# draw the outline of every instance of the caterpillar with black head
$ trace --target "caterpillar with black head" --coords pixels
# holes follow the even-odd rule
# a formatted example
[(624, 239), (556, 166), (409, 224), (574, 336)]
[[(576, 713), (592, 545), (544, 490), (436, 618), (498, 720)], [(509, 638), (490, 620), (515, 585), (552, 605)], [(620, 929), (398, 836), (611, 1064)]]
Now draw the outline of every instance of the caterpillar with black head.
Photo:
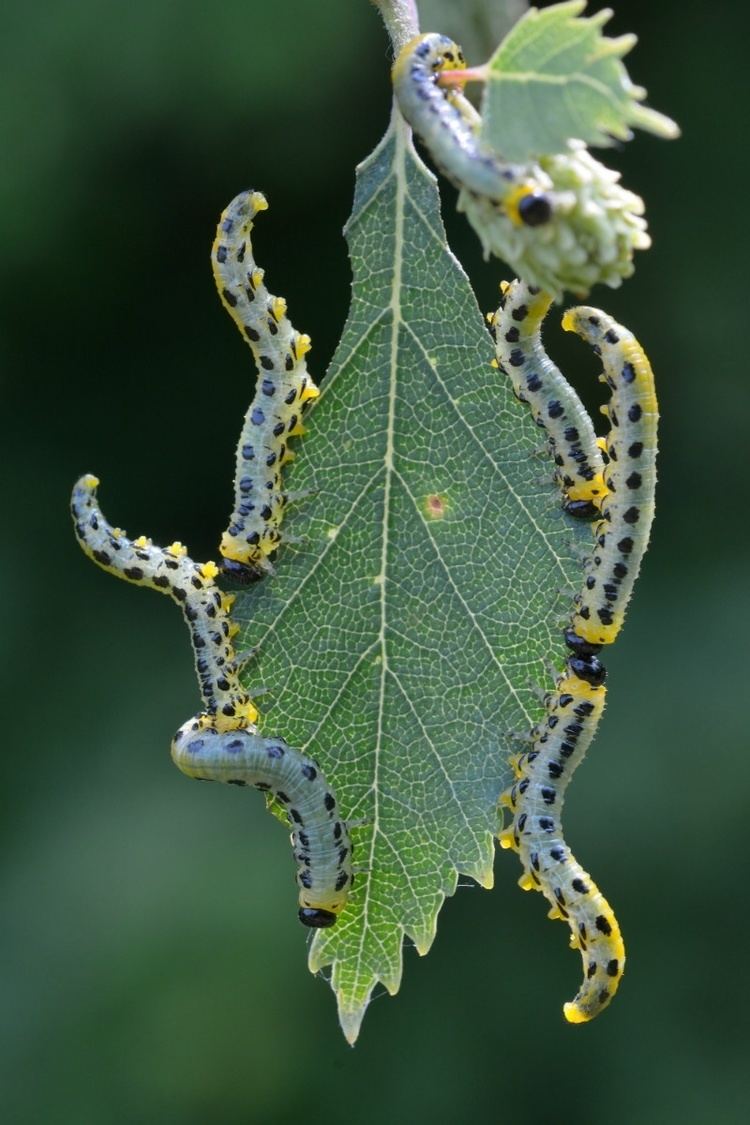
[[(549, 916), (569, 921), (573, 946), (581, 949), (585, 979), (575, 998), (563, 1008), (567, 1020), (578, 1024), (594, 1017), (608, 1005), (616, 991), (624, 969), (625, 949), (617, 920), (605, 898), (568, 849), (562, 833), (561, 815), (565, 789), (594, 737), (605, 704), (605, 671), (596, 654), (617, 637), (648, 540), (653, 516), (658, 415), (653, 376), (647, 357), (631, 333), (599, 310), (583, 306), (566, 312), (562, 326), (586, 338), (604, 363), (603, 379), (613, 391), (606, 411), (611, 421), (603, 478), (597, 468), (600, 443), (577, 395), (544, 353), (538, 331), (551, 299), (520, 282), (505, 287), (502, 307), (491, 319), (496, 332), (498, 364), (512, 379), (517, 396), (530, 404), (538, 422), (547, 429), (554, 450), (558, 478), (570, 501), (587, 500), (603, 517), (594, 527), (596, 542), (583, 592), (576, 596), (572, 621), (563, 638), (573, 654), (546, 703), (547, 719), (532, 731), (532, 747), (513, 761), (517, 780), (501, 798), (501, 805), (513, 811), (513, 823), (500, 834), (500, 845), (518, 850), (524, 869), (520, 886), (541, 891), (553, 906)], [(572, 490), (578, 487), (577, 472), (584, 466), (583, 489), (595, 482), (597, 490), (586, 496)], [(566, 428), (572, 418), (576, 421), (572, 432)]]
[(525, 890), (540, 890), (551, 904), (550, 917), (567, 921), (571, 930), (571, 947), (580, 949), (584, 970), (584, 979), (574, 999), (563, 1006), (565, 1018), (572, 1023), (583, 1023), (595, 1017), (610, 1003), (622, 977), (625, 961), (624, 944), (615, 914), (587, 872), (581, 867), (564, 841), (561, 818), (565, 791), (596, 732), (605, 703), (605, 671), (595, 655), (571, 655), (554, 691), (546, 698), (546, 718), (532, 733), (532, 747), (514, 760), (516, 782), (500, 798), (501, 805), (514, 813), (511, 825), (500, 834), (500, 845), (518, 851), (524, 870), (518, 884)]
[(301, 423), (304, 407), (320, 394), (307, 370), (305, 357), (311, 346), (309, 336), (296, 332), (287, 317), (285, 299), (271, 295), (264, 283), (264, 271), (254, 262), (250, 237), (255, 216), (269, 206), (261, 192), (245, 191), (236, 196), (221, 215), (211, 253), (212, 268), (220, 299), (252, 350), (258, 373), (255, 394), (246, 415), (237, 449), (234, 509), (220, 546), (226, 573), (241, 580), (253, 579), (269, 568), (268, 556), (276, 551), (281, 541), (280, 526), (288, 496), (282, 485), (282, 466), (293, 457), (288, 445), (290, 438), (305, 433)]
[(649, 539), (654, 513), (658, 424), (658, 409), (652, 369), (645, 352), (632, 333), (599, 309), (581, 306), (565, 312), (562, 323), (566, 330), (575, 332), (592, 345), (602, 359), (604, 370), (599, 378), (611, 388), (611, 400), (603, 410), (611, 422), (606, 444), (608, 463), (605, 475), (606, 493), (601, 504), (601, 521), (595, 525), (596, 546), (583, 591), (578, 597), (568, 642), (571, 647), (587, 645), (592, 652), (598, 646), (611, 644), (619, 633)]
[(509, 283), (501, 283), (501, 299), (499, 309), (488, 317), (493, 328), (496, 342), (496, 361), (499, 369), (511, 379), (516, 397), (528, 404), (538, 425), (547, 432), (556, 468), (555, 475), (564, 492), (564, 507), (572, 516), (589, 517), (597, 514), (606, 491), (602, 452), (591, 420), (578, 395), (546, 353), (541, 340), (542, 323), (552, 304), (552, 295), (517, 279)]
[(446, 36), (431, 34), (416, 37), (404, 46), (391, 69), (394, 91), (401, 114), (422, 139), (439, 168), (461, 190), (457, 205), (480, 237), (485, 253), (494, 255), (509, 263), (516, 273), (559, 298), (567, 288), (582, 297), (599, 281), (615, 287), (633, 273), (633, 251), (650, 246), (642, 199), (619, 185), (619, 175), (595, 159), (581, 141), (570, 139), (559, 152), (512, 163), (482, 144), (482, 118), (463, 95), (466, 78), (486, 79), (486, 67), (466, 72), (462, 50)]
[(293, 828), (292, 839), (297, 867), (300, 920), (309, 927), (332, 926), (345, 903), (351, 883), (351, 846), (345, 822), (338, 817), (336, 801), (317, 764), (279, 739), (261, 737), (253, 725), (258, 713), (239, 681), (239, 662), (231, 641), (238, 628), (229, 613), (234, 596), (221, 593), (214, 580), (219, 570), (213, 562), (195, 563), (180, 542), (161, 549), (144, 536), (131, 541), (122, 530), (109, 525), (95, 499), (99, 480), (88, 473), (74, 485), (71, 507), (76, 537), (85, 554), (106, 571), (129, 582), (150, 587), (171, 597), (179, 605), (190, 631), (204, 709), (180, 728), (172, 743), (172, 760), (189, 777), (252, 786), (271, 793), (286, 809)]
[(392, 68), (392, 82), (400, 111), (424, 142), (437, 164), (453, 184), (475, 196), (490, 199), (517, 226), (537, 227), (546, 223), (552, 218), (553, 206), (551, 198), (524, 167), (503, 162), (495, 155), (480, 149), (476, 133), (479, 116), (457, 87), (442, 89), (438, 83), (441, 73), (452, 70), (464, 70), (466, 64), (461, 48), (447, 36), (432, 33), (415, 37), (403, 47)]
[(344, 906), (353, 881), (351, 866), (351, 846), (345, 822), (338, 815), (336, 801), (317, 763), (289, 746), (283, 739), (262, 737), (252, 728), (221, 733), (212, 727), (206, 728), (198, 718), (184, 723), (173, 739), (171, 753), (174, 763), (186, 776), (199, 780), (217, 781), (239, 786), (252, 786), (273, 796), (285, 809), (292, 826), (291, 840), (297, 866), (297, 882), (300, 889), (298, 917), (307, 927), (324, 928), (333, 925)]

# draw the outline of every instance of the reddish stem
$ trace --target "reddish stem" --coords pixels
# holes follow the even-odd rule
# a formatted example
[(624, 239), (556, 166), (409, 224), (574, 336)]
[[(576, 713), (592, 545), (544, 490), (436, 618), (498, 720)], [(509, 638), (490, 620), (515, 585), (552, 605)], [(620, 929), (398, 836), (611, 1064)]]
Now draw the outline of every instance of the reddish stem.
[(462, 86), (468, 82), (483, 82), (487, 81), (489, 72), (487, 65), (460, 70), (458, 69), (444, 70), (439, 73), (438, 80), (438, 85), (443, 86)]

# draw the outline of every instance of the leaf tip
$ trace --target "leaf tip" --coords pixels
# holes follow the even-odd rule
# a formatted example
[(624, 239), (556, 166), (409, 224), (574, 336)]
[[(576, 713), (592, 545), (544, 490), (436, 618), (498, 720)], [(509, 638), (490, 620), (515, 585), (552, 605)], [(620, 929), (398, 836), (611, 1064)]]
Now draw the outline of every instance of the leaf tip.
[(344, 1036), (349, 1046), (354, 1047), (358, 1038), (363, 1020), (369, 1001), (369, 994), (367, 998), (362, 1004), (355, 1007), (344, 1007), (340, 1004), (338, 1010), (339, 1023)]

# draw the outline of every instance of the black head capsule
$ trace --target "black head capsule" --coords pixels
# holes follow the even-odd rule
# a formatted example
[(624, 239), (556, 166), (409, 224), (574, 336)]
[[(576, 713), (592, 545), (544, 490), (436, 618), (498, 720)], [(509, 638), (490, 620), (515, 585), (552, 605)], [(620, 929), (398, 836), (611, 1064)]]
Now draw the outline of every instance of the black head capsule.
[(259, 569), (250, 564), (244, 563), (231, 559), (223, 558), (221, 565), (222, 573), (226, 576), (243, 585), (248, 585), (258, 580), (263, 576), (263, 572)]
[(601, 514), (599, 509), (592, 501), (584, 500), (568, 500), (563, 503), (563, 509), (570, 515), (579, 519), (591, 519)]
[(321, 908), (315, 908), (301, 907), (298, 912), (299, 920), (306, 926), (313, 928), (328, 928), (335, 924), (337, 917), (335, 913)]
[(523, 223), (528, 226), (535, 227), (543, 225), (550, 221), (553, 211), (551, 200), (545, 193), (529, 193), (521, 198), (518, 203), (518, 212)]
[(598, 654), (602, 648), (602, 644), (591, 643), (580, 637), (570, 628), (564, 631), (564, 639), (566, 644), (576, 655), (583, 656), (592, 656)]
[(595, 655), (569, 657), (567, 664), (571, 673), (592, 686), (601, 686), (606, 681), (606, 669)]

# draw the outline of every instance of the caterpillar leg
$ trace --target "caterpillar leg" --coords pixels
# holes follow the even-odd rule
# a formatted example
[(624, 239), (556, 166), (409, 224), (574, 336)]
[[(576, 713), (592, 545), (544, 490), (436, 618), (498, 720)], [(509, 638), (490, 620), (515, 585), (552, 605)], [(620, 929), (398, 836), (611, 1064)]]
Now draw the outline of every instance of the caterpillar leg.
[(575, 998), (564, 1006), (564, 1015), (571, 1024), (585, 1022), (597, 1016), (612, 1000), (623, 974), (626, 953), (620, 929), (612, 909), (591, 878), (574, 857), (563, 838), (562, 819), (564, 796), (572, 775), (594, 737), (605, 703), (605, 670), (594, 655), (569, 657), (568, 667), (547, 699), (547, 719), (535, 730), (532, 747), (514, 759), (515, 782), (500, 798), (501, 807), (511, 810), (513, 823), (499, 835), (501, 846), (518, 852), (524, 870), (518, 884), (524, 889), (541, 891), (551, 906), (549, 917), (567, 921), (571, 931), (571, 945), (582, 953), (584, 977)]
[(300, 921), (309, 928), (332, 927), (345, 904), (352, 884), (351, 844), (346, 823), (340, 818), (335, 798), (317, 764), (279, 738), (263, 738), (253, 730), (220, 731), (191, 719), (179, 729), (172, 743), (171, 752), (174, 763), (188, 777), (240, 786), (250, 786), (273, 795), (285, 808), (292, 826), (291, 840), (297, 867)]
[(599, 645), (612, 644), (620, 631), (648, 543), (654, 514), (658, 418), (658, 409), (652, 369), (645, 353), (632, 333), (600, 310), (589, 307), (578, 307), (567, 311), (563, 319), (563, 327), (578, 334), (591, 345), (602, 360), (604, 370), (601, 378), (612, 391), (607, 413), (611, 424), (606, 441), (607, 462), (605, 481), (607, 491), (601, 506), (602, 519), (595, 529), (596, 547), (572, 623), (572, 631), (585, 641)]
[(310, 348), (310, 337), (296, 332), (287, 317), (285, 299), (271, 295), (264, 284), (264, 271), (254, 262), (251, 237), (255, 217), (269, 206), (260, 192), (246, 191), (239, 194), (221, 214), (211, 256), (215, 282), (223, 304), (252, 350), (258, 373), (255, 394), (245, 418), (237, 449), (234, 508), (220, 547), (225, 571), (238, 581), (251, 582), (270, 569), (269, 557), (281, 543), (280, 527), (289, 497), (283, 488), (282, 467), (293, 457), (288, 440), (303, 433), (302, 420), (304, 408), (320, 394), (307, 369), (305, 357)]

